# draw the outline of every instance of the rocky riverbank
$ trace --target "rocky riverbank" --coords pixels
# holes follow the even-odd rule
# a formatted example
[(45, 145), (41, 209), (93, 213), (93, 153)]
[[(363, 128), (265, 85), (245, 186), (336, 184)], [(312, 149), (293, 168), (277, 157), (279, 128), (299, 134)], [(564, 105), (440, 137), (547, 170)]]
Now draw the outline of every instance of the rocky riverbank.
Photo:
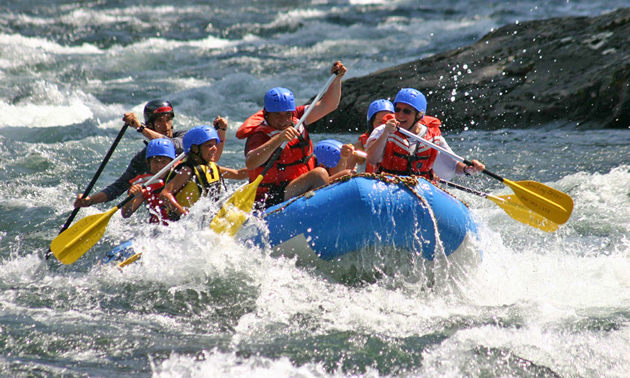
[(428, 114), (440, 118), (446, 130), (461, 130), (468, 127), (486, 129), (534, 127), (555, 122), (560, 124), (574, 122), (591, 124), (596, 127), (619, 128), (630, 128), (630, 9), (622, 9), (597, 17), (571, 17), (542, 20), (507, 25), (491, 32), (472, 45), (387, 69), (363, 77), (344, 80), (342, 100), (338, 109), (316, 125), (316, 132), (358, 132), (366, 128), (365, 114), (370, 101), (380, 98), (393, 98), (400, 88), (411, 87), (419, 89), (428, 97)]

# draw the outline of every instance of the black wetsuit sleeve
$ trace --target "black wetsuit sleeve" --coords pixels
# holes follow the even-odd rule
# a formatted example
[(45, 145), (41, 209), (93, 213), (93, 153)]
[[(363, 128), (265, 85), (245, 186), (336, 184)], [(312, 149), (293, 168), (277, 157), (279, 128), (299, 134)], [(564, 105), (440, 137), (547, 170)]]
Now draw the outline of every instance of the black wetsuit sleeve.
[(113, 183), (102, 190), (107, 196), (108, 202), (116, 198), (127, 191), (131, 187), (130, 180), (141, 174), (149, 173), (149, 168), (146, 162), (145, 156), (146, 154), (146, 148), (144, 148), (133, 157), (126, 171)]
[(175, 131), (173, 135), (172, 141), (176, 149), (176, 154), (178, 155), (182, 153), (184, 151), (183, 146), (183, 138), (186, 133), (186, 131)]
[[(146, 162), (146, 147), (133, 157), (126, 171), (113, 183), (102, 190), (107, 196), (107, 202), (111, 201), (123, 194), (131, 187), (130, 180), (141, 174), (150, 173), (150, 169)], [(172, 140), (178, 155), (183, 152), (183, 138), (187, 131), (178, 131), (174, 133)]]

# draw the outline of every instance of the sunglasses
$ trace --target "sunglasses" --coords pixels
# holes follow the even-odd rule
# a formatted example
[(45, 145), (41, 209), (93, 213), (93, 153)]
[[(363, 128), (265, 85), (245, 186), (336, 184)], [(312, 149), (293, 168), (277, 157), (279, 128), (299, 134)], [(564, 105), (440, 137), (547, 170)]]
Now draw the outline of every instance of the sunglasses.
[(396, 107), (395, 109), (395, 113), (403, 112), (404, 114), (409, 115), (413, 113), (413, 110), (407, 108), (403, 109)]

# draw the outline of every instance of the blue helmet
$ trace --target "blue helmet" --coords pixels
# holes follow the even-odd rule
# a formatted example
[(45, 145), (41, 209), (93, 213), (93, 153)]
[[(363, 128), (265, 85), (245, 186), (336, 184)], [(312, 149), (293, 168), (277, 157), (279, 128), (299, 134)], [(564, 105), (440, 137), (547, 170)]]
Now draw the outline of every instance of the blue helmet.
[(158, 138), (150, 141), (146, 149), (146, 159), (156, 156), (162, 156), (169, 157), (175, 160), (176, 154), (175, 148), (173, 143), (170, 139), (164, 138)]
[(426, 97), (419, 91), (415, 89), (411, 88), (404, 88), (399, 91), (394, 100), (394, 104), (399, 103), (404, 103), (411, 106), (419, 112), (423, 112), (426, 113), (427, 104)]
[(316, 146), (314, 150), (314, 154), (316, 155), (318, 162), (328, 168), (332, 168), (336, 166), (339, 162), (341, 155), (341, 148), (343, 144), (339, 141), (330, 139), (326, 139), (319, 142)]
[(183, 139), (184, 152), (189, 154), (192, 146), (195, 145), (201, 145), (206, 142), (213, 139), (216, 140), (217, 144), (221, 141), (216, 130), (212, 127), (206, 125), (202, 125), (193, 128), (186, 132)]
[(276, 87), (271, 89), (265, 94), (264, 101), (264, 110), (268, 112), (279, 112), (296, 111), (295, 102), (293, 93), (288, 89), (280, 87)]
[(375, 114), (382, 111), (388, 111), (394, 114), (395, 108), (391, 101), (384, 99), (380, 99), (372, 102), (368, 108), (367, 117), (368, 123)]

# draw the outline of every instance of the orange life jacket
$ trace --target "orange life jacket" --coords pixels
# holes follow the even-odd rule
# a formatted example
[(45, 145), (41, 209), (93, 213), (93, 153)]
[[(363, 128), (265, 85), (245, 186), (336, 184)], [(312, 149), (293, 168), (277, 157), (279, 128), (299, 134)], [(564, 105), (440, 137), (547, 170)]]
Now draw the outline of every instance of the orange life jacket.
[[(313, 151), (313, 146), (308, 133), (303, 125), (299, 130), (300, 135), (285, 146), (280, 156), (265, 175), (261, 183), (257, 188), (256, 199), (261, 200), (264, 198), (265, 194), (271, 191), (283, 191), (286, 186), (293, 180), (310, 171), (316, 167), (316, 161)], [(267, 135), (270, 139), (283, 131), (270, 127), (264, 119), (262, 110), (247, 119), (237, 132), (237, 137), (242, 138), (249, 137), (255, 133), (261, 132)], [(253, 170), (248, 171), (250, 182), (252, 182), (263, 172), (265, 164)], [(294, 115), (293, 122), (296, 125), (299, 121)]]
[[(150, 215), (149, 223), (157, 224), (161, 222), (162, 224), (166, 225), (169, 224), (165, 221), (169, 219), (168, 210), (162, 206), (164, 202), (159, 199), (160, 192), (165, 185), (163, 180), (160, 179), (146, 187), (142, 192), (144, 197), (147, 202), (147, 205)], [(142, 174), (129, 181), (132, 185), (141, 184), (148, 181), (154, 174)]]
[[(382, 172), (400, 175), (419, 175), (432, 180), (432, 168), (438, 153), (438, 151), (419, 142), (416, 144), (411, 144), (405, 135), (399, 132), (395, 132), (388, 137), (383, 158), (381, 162), (377, 165), (377, 172)], [(425, 115), (420, 123), (428, 128), (422, 138), (434, 143), (439, 142), (441, 135), (440, 127), (441, 123), (439, 119)]]
[(264, 115), (264, 110), (260, 110), (248, 118), (243, 123), (239, 128), (236, 133), (236, 137), (239, 139), (244, 139), (250, 136), (257, 128), (257, 127), (265, 122)]

